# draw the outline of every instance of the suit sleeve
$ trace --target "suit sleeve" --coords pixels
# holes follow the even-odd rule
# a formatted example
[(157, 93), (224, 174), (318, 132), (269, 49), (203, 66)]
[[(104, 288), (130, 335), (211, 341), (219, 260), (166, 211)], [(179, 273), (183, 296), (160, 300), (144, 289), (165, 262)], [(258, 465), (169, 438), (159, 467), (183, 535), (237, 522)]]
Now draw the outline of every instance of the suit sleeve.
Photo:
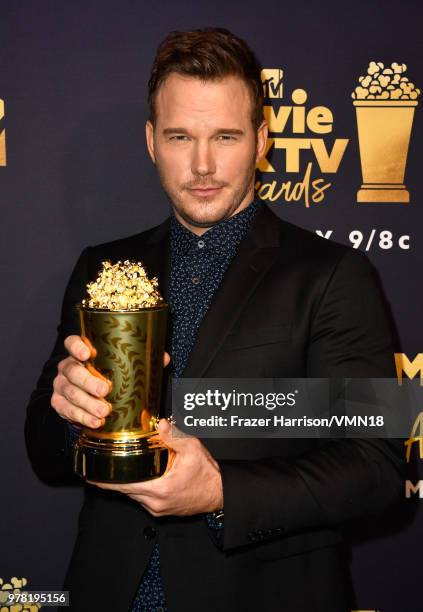
[[(333, 527), (350, 520), (382, 513), (401, 498), (404, 472), (403, 440), (394, 439), (332, 439), (322, 440), (318, 448), (293, 458), (271, 457), (253, 461), (227, 460), (219, 461), (222, 476), (225, 514), (225, 524), (221, 548), (226, 551), (262, 539), (271, 539), (276, 536), (293, 534), (304, 530)], [(312, 321), (308, 352), (307, 377), (326, 377), (330, 378), (359, 377), (390, 378), (395, 376), (394, 364), (393, 331), (387, 308), (375, 274), (366, 255), (358, 251), (348, 249), (335, 267), (320, 298)]]
[(81, 253), (76, 263), (65, 291), (62, 305), (60, 322), (57, 329), (57, 338), (51, 354), (43, 368), (35, 389), (32, 393), (27, 408), (25, 424), (25, 438), (27, 450), (33, 469), (39, 478), (50, 484), (78, 484), (82, 482), (79, 478), (74, 475), (71, 459), (71, 438), (67, 422), (58, 415), (49, 402), (53, 392), (53, 381), (57, 373), (57, 364), (68, 355), (64, 345), (65, 338), (71, 334), (80, 334), (79, 321), (75, 306), (82, 298), (85, 291), (85, 286), (88, 281), (88, 262), (90, 246)]

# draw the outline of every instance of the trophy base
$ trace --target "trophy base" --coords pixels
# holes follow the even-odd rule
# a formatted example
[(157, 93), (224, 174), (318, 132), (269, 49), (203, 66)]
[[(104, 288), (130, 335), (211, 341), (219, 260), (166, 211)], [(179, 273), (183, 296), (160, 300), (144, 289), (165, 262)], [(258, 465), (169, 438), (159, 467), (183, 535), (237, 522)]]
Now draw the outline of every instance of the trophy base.
[(74, 469), (77, 474), (85, 479), (97, 482), (114, 483), (125, 483), (145, 481), (159, 477), (165, 473), (167, 462), (167, 449), (163, 448), (150, 449), (145, 438), (130, 441), (95, 439), (81, 434), (74, 447)]
[(400, 203), (409, 203), (410, 199), (410, 195), (407, 189), (403, 186), (398, 185), (392, 186), (387, 185), (383, 188), (374, 186), (364, 185), (357, 193), (357, 203), (387, 203), (391, 202)]

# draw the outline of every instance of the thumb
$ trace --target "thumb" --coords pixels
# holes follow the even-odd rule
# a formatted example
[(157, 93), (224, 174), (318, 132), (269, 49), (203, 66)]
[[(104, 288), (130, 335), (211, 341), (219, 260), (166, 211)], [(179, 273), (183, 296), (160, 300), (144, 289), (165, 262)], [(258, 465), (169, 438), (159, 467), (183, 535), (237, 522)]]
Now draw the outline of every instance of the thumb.
[(187, 449), (187, 445), (192, 437), (184, 433), (173, 424), (169, 423), (167, 419), (162, 418), (158, 423), (157, 428), (160, 438), (167, 447), (176, 451), (176, 452), (183, 453)]

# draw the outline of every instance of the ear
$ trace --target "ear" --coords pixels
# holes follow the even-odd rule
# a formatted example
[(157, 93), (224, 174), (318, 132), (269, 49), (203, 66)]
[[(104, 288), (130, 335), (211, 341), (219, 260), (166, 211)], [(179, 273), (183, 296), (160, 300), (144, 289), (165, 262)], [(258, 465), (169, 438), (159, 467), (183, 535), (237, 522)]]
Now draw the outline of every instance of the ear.
[(264, 154), (266, 149), (266, 145), (268, 134), (268, 126), (267, 122), (264, 118), (262, 122), (257, 130), (257, 134), (256, 157), (256, 164), (261, 160)]
[(146, 142), (148, 151), (154, 165), (155, 163), (156, 165), (156, 160), (154, 152), (154, 129), (153, 125), (150, 120), (147, 120), (145, 128), (146, 130)]

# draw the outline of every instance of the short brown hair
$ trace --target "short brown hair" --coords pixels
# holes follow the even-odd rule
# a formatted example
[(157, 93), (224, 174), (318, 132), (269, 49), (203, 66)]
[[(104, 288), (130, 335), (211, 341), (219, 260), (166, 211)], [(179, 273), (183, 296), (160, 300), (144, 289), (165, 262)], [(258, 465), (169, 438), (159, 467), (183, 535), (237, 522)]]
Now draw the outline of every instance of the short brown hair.
[(211, 80), (219, 80), (227, 76), (238, 76), (243, 79), (250, 91), (252, 102), (252, 122), (257, 129), (263, 120), (263, 108), (264, 96), (261, 78), (261, 67), (256, 57), (245, 41), (232, 34), (229, 30), (222, 28), (205, 28), (188, 31), (173, 31), (169, 33), (159, 46), (153, 64), (148, 85), (148, 101), (150, 113), (150, 121), (154, 124), (156, 118), (155, 109), (155, 96), (160, 86), (171, 72), (196, 77), (204, 81)]

